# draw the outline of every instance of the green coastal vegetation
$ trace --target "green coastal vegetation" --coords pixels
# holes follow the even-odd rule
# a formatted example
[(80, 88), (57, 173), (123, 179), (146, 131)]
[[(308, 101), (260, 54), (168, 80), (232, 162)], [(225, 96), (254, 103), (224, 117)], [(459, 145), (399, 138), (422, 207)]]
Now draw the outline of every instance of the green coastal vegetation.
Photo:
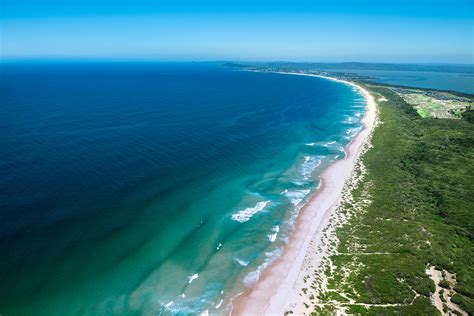
[[(267, 72), (297, 72), (323, 75), (356, 82), (368, 90), (376, 99), (379, 112), (379, 121), (372, 138), (372, 147), (362, 156), (363, 166), (355, 169), (361, 180), (351, 192), (352, 201), (341, 206), (339, 211), (349, 216), (347, 222), (336, 230), (338, 242), (328, 265), (322, 265), (327, 279), (327, 288), (321, 287), (318, 297), (302, 292), (313, 304), (304, 306), (315, 315), (331, 315), (340, 310), (350, 314), (387, 315), (434, 315), (439, 314), (474, 315), (474, 112), (472, 108), (474, 96), (457, 92), (405, 87), (371, 82), (368, 78), (350, 74), (318, 69), (313, 65), (304, 65), (289, 63), (256, 65), (234, 65), (245, 69)], [(307, 284), (314, 290), (318, 284)], [(432, 275), (433, 270), (440, 279)]]
[[(444, 313), (461, 314), (463, 310), (470, 315), (474, 315), (474, 186), (474, 111), (468, 109), (458, 115), (460, 119), (449, 118), (441, 119), (428, 115), (420, 115), (416, 108), (408, 103), (393, 89), (387, 86), (367, 84), (363, 86), (370, 91), (378, 101), (380, 123), (373, 133), (372, 147), (362, 156), (365, 168), (361, 183), (352, 191), (353, 201), (342, 206), (342, 211), (352, 215), (348, 221), (336, 231), (339, 242), (336, 253), (330, 258), (331, 266), (325, 273), (328, 278), (328, 292), (320, 294), (320, 301), (330, 301), (335, 304), (317, 305), (314, 314), (332, 314), (338, 306), (352, 314), (387, 315), (435, 315), (440, 313), (431, 301), (435, 291), (435, 283), (425, 271), (431, 267), (441, 272), (443, 278), (438, 284)], [(451, 296), (442, 296), (445, 291)], [(356, 205), (365, 205), (361, 209)]]

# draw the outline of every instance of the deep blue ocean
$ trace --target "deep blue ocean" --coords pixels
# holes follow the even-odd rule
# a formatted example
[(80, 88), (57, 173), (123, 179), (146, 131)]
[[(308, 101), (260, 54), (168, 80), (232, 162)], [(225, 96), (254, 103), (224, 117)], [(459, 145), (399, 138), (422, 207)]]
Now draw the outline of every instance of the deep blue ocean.
[(324, 79), (311, 77), (238, 71), (210, 64), (176, 63), (9, 63), (0, 65), (0, 175), (0, 315), (149, 315), (223, 313), (228, 309), (230, 299), (258, 279), (259, 272), (275, 258), (286, 241), (301, 205), (318, 186), (318, 173), (331, 162), (344, 157), (343, 148), (360, 129), (365, 103), (362, 95), (350, 86)]

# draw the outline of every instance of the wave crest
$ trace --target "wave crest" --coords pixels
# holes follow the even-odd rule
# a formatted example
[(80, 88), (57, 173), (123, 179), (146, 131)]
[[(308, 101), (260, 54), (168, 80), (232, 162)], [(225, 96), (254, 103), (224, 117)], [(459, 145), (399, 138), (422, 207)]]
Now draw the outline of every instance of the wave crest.
[(254, 207), (250, 207), (243, 210), (241, 210), (237, 213), (232, 215), (231, 218), (236, 221), (243, 223), (248, 221), (252, 216), (259, 212), (263, 211), (265, 208), (271, 201), (262, 201), (257, 203)]

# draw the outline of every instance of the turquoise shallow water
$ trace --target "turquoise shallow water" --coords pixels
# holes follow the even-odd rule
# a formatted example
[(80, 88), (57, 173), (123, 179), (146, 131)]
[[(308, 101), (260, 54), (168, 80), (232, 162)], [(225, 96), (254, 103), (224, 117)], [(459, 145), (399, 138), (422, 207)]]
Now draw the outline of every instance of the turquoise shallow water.
[(352, 87), (320, 78), (275, 74), (234, 71), (210, 65), (194, 64), (127, 63), (99, 64), (3, 64), (0, 88), (3, 103), (0, 122), (3, 133), (0, 137), (2, 152), (0, 163), (1, 180), (0, 247), (3, 259), (0, 263), (0, 311), (6, 315), (123, 314), (175, 314), (224, 313), (228, 307), (229, 299), (257, 280), (260, 271), (276, 257), (291, 231), (299, 208), (318, 185), (317, 176), (329, 163), (344, 156), (343, 148), (361, 128), (360, 119), (364, 112), (364, 97)]

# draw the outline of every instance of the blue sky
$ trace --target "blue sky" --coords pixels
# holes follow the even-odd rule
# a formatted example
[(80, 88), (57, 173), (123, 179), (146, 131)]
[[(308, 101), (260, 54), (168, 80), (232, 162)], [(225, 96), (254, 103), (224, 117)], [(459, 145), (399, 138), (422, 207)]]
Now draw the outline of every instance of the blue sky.
[(326, 61), (417, 62), (432, 63), (474, 63), (474, 0), (369, 0), (255, 1), (243, 0), (239, 1), (179, 0), (170, 1), (144, 0), (2, 0), (0, 11), (0, 53), (3, 59), (39, 59), (43, 58), (173, 60), (271, 60)]

